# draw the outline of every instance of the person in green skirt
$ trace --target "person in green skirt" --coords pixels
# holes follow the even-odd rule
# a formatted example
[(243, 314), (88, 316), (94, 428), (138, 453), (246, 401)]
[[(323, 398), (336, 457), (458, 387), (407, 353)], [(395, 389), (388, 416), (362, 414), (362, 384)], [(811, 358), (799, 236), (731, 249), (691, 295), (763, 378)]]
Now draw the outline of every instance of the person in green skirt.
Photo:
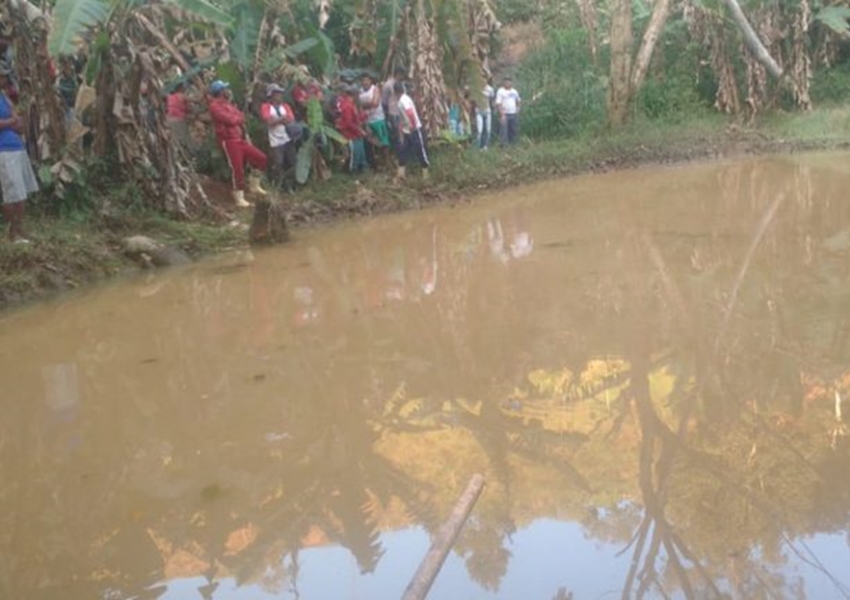
[(389, 132), (382, 103), (381, 91), (375, 83), (373, 76), (366, 71), (361, 77), (361, 88), (358, 99), (360, 108), (366, 113), (367, 135), (367, 154), (370, 165), (373, 169), (377, 169), (376, 153), (383, 157), (387, 156), (390, 143)]

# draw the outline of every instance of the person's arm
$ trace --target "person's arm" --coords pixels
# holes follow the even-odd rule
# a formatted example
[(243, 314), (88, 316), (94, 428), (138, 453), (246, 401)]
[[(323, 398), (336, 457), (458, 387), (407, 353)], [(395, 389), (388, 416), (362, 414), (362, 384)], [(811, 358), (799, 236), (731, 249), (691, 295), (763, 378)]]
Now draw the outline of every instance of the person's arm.
[(9, 108), (10, 114), (9, 118), (0, 119), (0, 129), (11, 129), (17, 133), (21, 134), (23, 131), (23, 120), (17, 115), (11, 102), (7, 99), (6, 101)]
[(274, 126), (286, 123), (285, 113), (278, 117), (272, 113), (272, 103), (263, 103), (261, 106), (260, 113), (261, 119), (269, 126)]
[(501, 120), (504, 120), (506, 116), (503, 110), (503, 93), (501, 89), (495, 94), (495, 107), (499, 114)]
[(215, 102), (210, 105), (210, 112), (213, 119), (229, 126), (240, 126), (244, 124), (244, 114), (235, 107), (221, 103)]

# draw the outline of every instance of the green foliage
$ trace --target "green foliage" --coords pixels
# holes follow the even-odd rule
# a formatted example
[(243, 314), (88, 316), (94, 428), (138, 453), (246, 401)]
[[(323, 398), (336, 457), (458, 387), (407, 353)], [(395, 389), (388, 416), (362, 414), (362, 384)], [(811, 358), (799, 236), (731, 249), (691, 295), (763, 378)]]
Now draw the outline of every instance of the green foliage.
[(232, 15), (218, 7), (204, 0), (163, 0), (167, 3), (172, 5), (181, 10), (185, 11), (209, 22), (224, 27), (231, 27), (234, 23), (234, 19)]
[(540, 12), (539, 2), (535, 2), (527, 0), (495, 0), (494, 5), (494, 9), (500, 20), (505, 24), (510, 24), (527, 22), (532, 20), (539, 16)]
[(821, 68), (815, 71), (811, 84), (810, 93), (812, 99), (814, 103), (830, 103), (845, 102), (850, 100), (850, 62), (845, 62), (831, 68)]
[(817, 11), (813, 19), (819, 21), (837, 34), (845, 36), (850, 34), (850, 24), (847, 23), (850, 18), (850, 8), (844, 6), (835, 5), (824, 7)]
[(522, 132), (533, 137), (575, 136), (582, 132), (600, 127), (605, 121), (606, 78), (594, 71), (587, 45), (586, 35), (581, 29), (564, 30), (548, 34), (548, 43), (533, 51), (525, 59), (518, 69), (518, 86), (523, 96)]
[(254, 59), (259, 42), (260, 31), (264, 15), (263, 5), (256, 0), (245, 0), (234, 5), (232, 10), (235, 17), (233, 32), (230, 42), (230, 51), (234, 62), (242, 71), (247, 71), (253, 65)]
[(106, 21), (109, 15), (117, 4), (116, 0), (57, 0), (53, 9), (52, 22), (48, 37), (48, 49), (52, 55), (71, 54), (75, 52), (75, 44), (80, 40), (84, 33), (93, 27)]

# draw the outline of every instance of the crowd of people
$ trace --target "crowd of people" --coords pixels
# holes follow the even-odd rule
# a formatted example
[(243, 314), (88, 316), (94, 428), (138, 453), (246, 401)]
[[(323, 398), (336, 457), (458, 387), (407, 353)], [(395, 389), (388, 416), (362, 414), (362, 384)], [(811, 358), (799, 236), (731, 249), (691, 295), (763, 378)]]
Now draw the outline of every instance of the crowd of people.
[[(397, 69), (382, 83), (372, 74), (364, 71), (357, 80), (340, 81), (326, 91), (314, 80), (296, 83), (289, 91), (277, 83), (268, 83), (257, 115), (266, 126), (267, 150), (262, 150), (248, 139), (245, 114), (234, 102), (230, 84), (220, 79), (212, 82), (207, 89), (208, 109), (217, 141), (227, 160), (231, 172), (234, 203), (240, 207), (250, 206), (249, 197), (267, 195), (260, 182), (260, 174), (265, 173), (268, 183), (275, 188), (291, 192), (296, 186), (295, 173), (298, 149), (310, 137), (307, 106), (312, 99), (322, 106), (323, 116), (347, 142), (347, 169), (356, 175), (368, 170), (377, 171), (389, 168), (395, 158), (395, 181), (403, 181), (411, 164), (418, 164), (425, 179), (429, 176), (430, 162), (427, 137), (414, 97), (414, 86), (403, 69)], [(457, 103), (451, 103), (450, 118), (452, 132), (457, 136), (471, 140), (475, 147), (486, 151), (497, 134), (503, 145), (515, 144), (519, 139), (518, 116), (521, 105), (521, 98), (510, 77), (506, 77), (497, 91), (488, 81), (476, 100), (466, 88)], [(185, 119), (190, 112), (184, 84), (175, 87), (167, 99), (167, 120), (175, 136), (188, 145), (193, 144)], [(251, 168), (253, 175), (246, 178), (246, 168)]]
[[(395, 181), (405, 180), (409, 166), (418, 164), (423, 178), (428, 179), (430, 163), (428, 140), (417, 105), (415, 84), (408, 79), (406, 70), (399, 68), (383, 81), (367, 71), (324, 88), (314, 79), (297, 82), (288, 89), (274, 82), (267, 83), (261, 102), (248, 104), (265, 126), (265, 140), (256, 146), (248, 136), (246, 113), (234, 102), (230, 82), (218, 79), (199, 91), (188, 80), (177, 83), (169, 90), (164, 103), (164, 118), (173, 136), (193, 155), (201, 146), (191, 127), (194, 116), (203, 115), (202, 122), (211, 122), (215, 138), (230, 170), (234, 204), (239, 207), (250, 207), (250, 198), (268, 194), (260, 182), (263, 176), (273, 188), (289, 192), (295, 191), (298, 150), (314, 136), (320, 136), (319, 145), (327, 144), (326, 136), (310, 131), (309, 106), (319, 104), (322, 121), (331, 124), (347, 143), (347, 169), (353, 173), (395, 169)], [(38, 190), (38, 182), (32, 166), (26, 131), (26, 116), (16, 112), (18, 86), (14, 84), (12, 70), (0, 56), (0, 185), (3, 217), (8, 229), (8, 239), (16, 243), (29, 243), (23, 231), (24, 200)], [(519, 138), (518, 119), (522, 99), (508, 76), (496, 91), (490, 79), (479, 93), (471, 94), (467, 87), (449, 103), (450, 130), (456, 137), (467, 139), (476, 149), (487, 150), (496, 138), (504, 145), (515, 144)], [(53, 76), (69, 130), (79, 116), (73, 112), (80, 85), (81, 66), (75, 58), (64, 58)]]

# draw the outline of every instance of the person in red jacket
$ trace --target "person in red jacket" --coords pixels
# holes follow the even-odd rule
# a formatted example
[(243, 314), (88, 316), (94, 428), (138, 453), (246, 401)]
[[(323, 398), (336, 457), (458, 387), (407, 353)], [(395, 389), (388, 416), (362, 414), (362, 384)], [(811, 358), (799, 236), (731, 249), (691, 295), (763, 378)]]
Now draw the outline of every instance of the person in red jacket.
[[(262, 172), (267, 169), (267, 157), (263, 152), (251, 144), (245, 137), (245, 116), (232, 102), (228, 83), (217, 79), (211, 84), (209, 108), (217, 139), (222, 148), (231, 168), (235, 202), (238, 207), (250, 206), (245, 199), (245, 168), (246, 164)], [(266, 195), (266, 191), (260, 187), (259, 179), (256, 175), (249, 180), (249, 191), (261, 195)]]
[(354, 173), (361, 173), (368, 165), (364, 140), (363, 126), (365, 121), (365, 115), (357, 106), (358, 89), (356, 87), (346, 86), (338, 97), (337, 102), (337, 116), (335, 124), (336, 128), (349, 142), (350, 159), (349, 164), (350, 170)]

